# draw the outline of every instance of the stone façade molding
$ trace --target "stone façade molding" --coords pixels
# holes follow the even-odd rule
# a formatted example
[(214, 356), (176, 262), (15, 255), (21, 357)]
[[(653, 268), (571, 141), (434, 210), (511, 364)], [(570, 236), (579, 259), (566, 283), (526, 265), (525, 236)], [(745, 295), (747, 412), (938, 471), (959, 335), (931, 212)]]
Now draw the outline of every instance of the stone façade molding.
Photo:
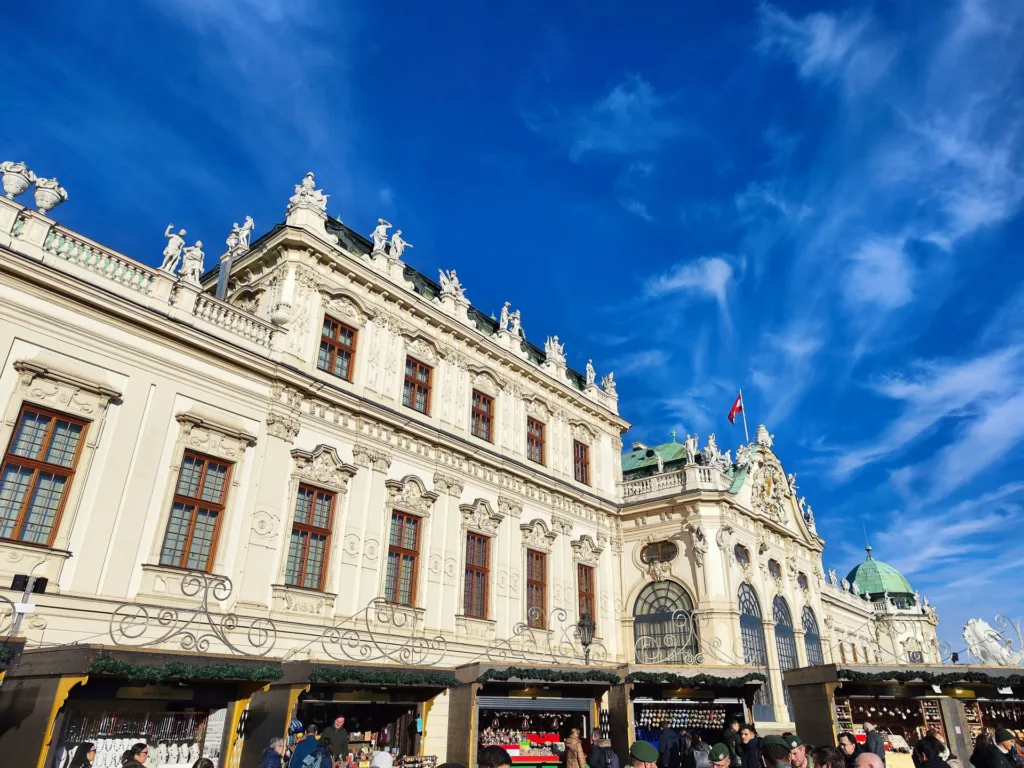
[(461, 497), (464, 487), (463, 481), (458, 477), (440, 472), (436, 472), (433, 477), (434, 487), (439, 493), (445, 493), (457, 499)]
[(18, 386), (23, 395), (36, 402), (92, 419), (105, 410), (109, 404), (121, 402), (122, 393), (112, 387), (94, 380), (85, 373), (76, 369), (70, 361), (62, 363), (52, 363), (45, 360), (21, 359), (14, 362), (12, 367), (19, 373)]
[(588, 535), (584, 534), (578, 539), (571, 542), (571, 546), (573, 553), (573, 561), (584, 565), (595, 566), (598, 564), (603, 547), (595, 543), (593, 539)]
[(311, 452), (298, 449), (292, 450), (291, 454), (295, 463), (297, 478), (302, 481), (346, 494), (349, 480), (357, 474), (358, 468), (342, 461), (333, 447), (321, 444)]
[(246, 449), (256, 444), (256, 437), (230, 422), (229, 417), (219, 418), (217, 414), (208, 414), (207, 409), (194, 406), (187, 411), (176, 414), (175, 419), (181, 426), (181, 435), (185, 447), (190, 448), (236, 462), (242, 457)]
[(492, 537), (497, 535), (500, 526), (505, 516), (499, 511), (493, 510), (488, 501), (482, 498), (478, 498), (471, 504), (464, 504), (459, 507), (462, 514), (463, 525), (464, 529)]
[(527, 548), (549, 553), (552, 551), (554, 543), (557, 538), (557, 534), (548, 530), (548, 526), (541, 519), (535, 519), (530, 522), (520, 525), (523, 544)]
[(389, 494), (386, 503), (386, 513), (396, 510), (414, 513), (422, 517), (429, 517), (435, 501), (439, 498), (439, 494), (428, 490), (420, 479), (413, 475), (409, 475), (401, 480), (386, 480), (385, 485)]
[(353, 455), (355, 464), (359, 467), (367, 468), (371, 468), (375, 471), (382, 472), (387, 472), (390, 467), (392, 459), (391, 454), (385, 451), (373, 448), (361, 443), (357, 443), (353, 445)]

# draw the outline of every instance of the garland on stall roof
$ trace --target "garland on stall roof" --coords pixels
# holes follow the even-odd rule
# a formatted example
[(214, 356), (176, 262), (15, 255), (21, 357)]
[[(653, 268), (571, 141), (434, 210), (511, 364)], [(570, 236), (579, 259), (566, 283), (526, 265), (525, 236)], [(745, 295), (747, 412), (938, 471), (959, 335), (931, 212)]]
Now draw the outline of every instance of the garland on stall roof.
[(133, 681), (155, 683), (171, 680), (196, 681), (241, 681), (264, 682), (277, 680), (284, 676), (280, 666), (272, 665), (251, 666), (226, 663), (206, 665), (199, 665), (180, 662), (168, 662), (161, 664), (132, 664), (117, 660), (102, 653), (92, 661), (89, 668), (89, 674), (108, 675), (126, 678)]
[(966, 671), (959, 673), (945, 673), (937, 674), (925, 671), (894, 671), (874, 673), (861, 672), (848, 669), (840, 669), (838, 673), (841, 680), (849, 682), (897, 682), (901, 683), (916, 682), (937, 685), (955, 685), (963, 683), (992, 684), (1002, 687), (1024, 685), (1024, 676), (1017, 674), (1002, 676), (993, 676), (982, 672)]
[(514, 679), (525, 681), (537, 681), (561, 683), (603, 682), (610, 684), (617, 684), (621, 682), (617, 673), (613, 671), (597, 669), (592, 669), (580, 672), (574, 671), (566, 671), (555, 669), (509, 667), (503, 670), (489, 669), (477, 678), (477, 682), (484, 683), (491, 681), (507, 681)]
[(351, 668), (318, 667), (310, 670), (309, 681), (320, 683), (335, 683), (350, 682), (380, 685), (423, 685), (448, 688), (457, 687), (460, 683), (452, 673), (424, 670), (370, 670)]
[(741, 687), (752, 682), (766, 682), (766, 676), (761, 673), (749, 673), (740, 677), (721, 677), (705, 674), (700, 674), (690, 677), (682, 676), (672, 673), (660, 673), (634, 672), (625, 677), (628, 683), (668, 684), (686, 688), (712, 687), (723, 688), (730, 688)]

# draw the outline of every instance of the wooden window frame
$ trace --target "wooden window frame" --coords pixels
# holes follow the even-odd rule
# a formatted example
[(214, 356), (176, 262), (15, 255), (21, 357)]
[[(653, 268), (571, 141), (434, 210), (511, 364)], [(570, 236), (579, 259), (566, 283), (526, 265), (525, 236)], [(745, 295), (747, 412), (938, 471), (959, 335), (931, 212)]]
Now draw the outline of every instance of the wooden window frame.
[[(587, 564), (577, 563), (577, 583), (579, 619), (582, 619), (583, 615), (588, 614), (596, 623), (596, 613), (597, 607), (596, 603), (595, 584), (596, 571), (594, 567)], [(587, 580), (589, 580), (590, 591), (585, 591), (584, 587)]]
[[(322, 331), (320, 343), (320, 351), (326, 346), (328, 350), (327, 368), (320, 366), (319, 350), (317, 358), (317, 369), (348, 382), (354, 381), (354, 371), (358, 341), (358, 330), (330, 316), (325, 314), (322, 325)], [(339, 353), (344, 353), (348, 355), (348, 376), (344, 376), (334, 373), (335, 362)], [(352, 333), (352, 342), (351, 346), (344, 344), (338, 337), (342, 328)], [(330, 337), (323, 334), (323, 326), (329, 323), (337, 326), (335, 337)]]
[[(403, 405), (426, 416), (430, 415), (433, 367), (426, 364), (411, 356), (406, 356), (405, 371), (403, 382), (403, 394), (402, 399)], [(427, 373), (426, 384), (414, 375), (409, 375), (408, 370), (410, 363), (423, 368)], [(425, 410), (420, 410), (415, 406), (416, 394), (419, 389), (425, 390)], [(411, 385), (413, 397), (407, 397)]]
[[(90, 422), (71, 416), (59, 411), (37, 406), (30, 402), (23, 402), (18, 412), (14, 427), (0, 465), (0, 479), (8, 465), (24, 466), (33, 470), (31, 481), (15, 521), (14, 536), (0, 540), (13, 541), (32, 546), (52, 547), (62, 518), (76, 471), (86, 440), (86, 436)], [(49, 416), (52, 420), (43, 442), (40, 454), (45, 457), (52, 443), (54, 430), (59, 420), (80, 426), (81, 430), (70, 468), (46, 462), (38, 459), (16, 456), (12, 452), (22, 420), (26, 412)], [(64, 490), (54, 517), (46, 543), (30, 542), (20, 538), (26, 524), (26, 515), (37, 485), (40, 472), (45, 472), (65, 478)]]
[[(527, 549), (526, 588), (527, 598), (526, 602), (527, 616), (527, 623), (530, 628), (541, 629), (546, 629), (547, 583), (546, 579), (548, 571), (547, 566), (547, 554), (537, 550)], [(530, 578), (531, 569), (530, 565), (533, 558), (542, 565), (543, 572), (542, 579)], [(535, 592), (532, 588), (540, 590), (540, 605), (531, 604), (531, 595)], [(536, 618), (530, 617), (530, 609), (537, 607), (540, 611), (540, 616)]]
[[(291, 553), (291, 539), (289, 539), (286, 555), (285, 584), (290, 587), (320, 591), (324, 591), (324, 586), (328, 573), (333, 526), (335, 521), (335, 506), (337, 499), (337, 492), (304, 483), (300, 483), (296, 492), (295, 507), (293, 514), (292, 535), (296, 530), (308, 533), (301, 560), (302, 566), (299, 576), (299, 584), (288, 582), (287, 570), (287, 563)], [(330, 497), (330, 507), (327, 527), (319, 527), (311, 523), (299, 523), (295, 516), (297, 512), (299, 494), (305, 491)], [(316, 587), (309, 587), (304, 584), (309, 562), (309, 538), (312, 534), (325, 537), (323, 561), (321, 568), (320, 577)], [(310, 518), (315, 510), (315, 495), (314, 506), (310, 508)]]
[[(471, 396), (471, 435), (494, 444), (494, 410), (495, 398), (479, 390), (473, 389)], [(490, 410), (485, 410), (477, 405), (477, 398), (488, 402)], [(478, 419), (481, 426), (479, 432), (477, 428)], [(486, 430), (482, 429), (483, 425), (486, 425)]]
[[(390, 604), (415, 606), (417, 593), (419, 557), (419, 546), (421, 541), (423, 518), (394, 508), (392, 512), (388, 533), (388, 560), (393, 553), (399, 556), (393, 595), (387, 588), (388, 561), (385, 562), (385, 598)], [(402, 524), (402, 529), (398, 538), (399, 545), (391, 545), (392, 532), (396, 517), (402, 520), (416, 520), (416, 534), (415, 549), (404, 548), (401, 543), (404, 539), (405, 523)], [(400, 600), (402, 590), (401, 565), (403, 556), (411, 556), (413, 561), (412, 570), (412, 581), (409, 602), (405, 603)]]
[[(464, 572), (465, 578), (463, 601), (463, 615), (473, 618), (486, 619), (489, 614), (489, 572), (491, 560), (490, 538), (468, 530), (466, 537), (466, 545), (467, 549)], [(475, 580), (469, 577), (479, 574), (483, 574), (483, 610), (481, 614), (470, 612), (477, 596), (474, 588)], [(485, 566), (480, 566), (475, 563), (470, 563), (468, 555), (469, 543), (471, 539), (475, 540), (476, 548), (483, 544), (485, 552)]]
[(588, 486), (591, 486), (590, 474), (589, 445), (574, 439), (573, 444), (574, 477), (576, 481)]
[[(182, 455), (182, 464), (175, 479), (174, 489), (164, 535), (160, 549), (159, 560), (163, 560), (163, 553), (172, 519), (174, 505), (178, 503), (194, 506), (186, 538), (186, 546), (177, 564), (159, 563), (164, 567), (169, 567), (200, 571), (210, 573), (215, 562), (223, 519), (226, 513), (227, 495), (230, 487), (234, 464), (217, 457), (195, 451), (185, 450)], [(220, 502), (215, 503), (196, 498), (179, 495), (177, 490), (186, 457), (198, 458), (204, 462), (198, 485), (198, 492), (202, 493), (210, 462), (225, 466), (226, 469)], [(190, 553), (198, 513), (202, 510), (215, 510), (217, 514), (206, 567), (201, 569), (189, 568), (187, 564)]]
[[(546, 458), (546, 442), (545, 435), (546, 425), (542, 422), (532, 417), (527, 417), (527, 457), (529, 460), (544, 466)], [(539, 459), (534, 457), (531, 452), (535, 447), (539, 453)], [(538, 434), (534, 434), (530, 429), (534, 427), (538, 427)]]

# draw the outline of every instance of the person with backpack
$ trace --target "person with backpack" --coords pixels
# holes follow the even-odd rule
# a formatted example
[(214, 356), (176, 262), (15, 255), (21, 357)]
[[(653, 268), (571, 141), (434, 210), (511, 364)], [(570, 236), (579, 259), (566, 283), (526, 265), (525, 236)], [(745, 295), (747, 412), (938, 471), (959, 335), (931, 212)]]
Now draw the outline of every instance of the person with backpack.
[(661, 768), (682, 768), (681, 740), (678, 732), (670, 726), (666, 719), (662, 724), (662, 729), (659, 739), (658, 747), (659, 757), (658, 763)]

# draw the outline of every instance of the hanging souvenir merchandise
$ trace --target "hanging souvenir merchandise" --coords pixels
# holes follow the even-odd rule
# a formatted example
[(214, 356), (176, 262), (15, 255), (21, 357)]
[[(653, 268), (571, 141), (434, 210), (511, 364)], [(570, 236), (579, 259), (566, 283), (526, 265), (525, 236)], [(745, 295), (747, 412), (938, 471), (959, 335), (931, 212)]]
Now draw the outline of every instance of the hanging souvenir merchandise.
[(835, 703), (836, 720), (839, 729), (853, 732), (861, 743), (866, 743), (866, 733), (862, 725), (866, 722), (873, 723), (885, 741), (889, 751), (909, 754), (911, 745), (933, 728), (943, 739), (945, 735), (939, 700), (934, 698), (860, 697), (844, 698), (836, 698)]
[(698, 701), (671, 699), (635, 699), (634, 706), (635, 739), (657, 744), (664, 728), (701, 735), (705, 742), (714, 743), (719, 740), (728, 717), (736, 717), (743, 721), (743, 705), (737, 700)]
[[(980, 718), (984, 726), (989, 729), (1000, 728), (1006, 728), (1014, 732), (1018, 738), (1024, 739), (1024, 702), (1019, 700), (1013, 701), (1005, 700), (1001, 701), (981, 701), (976, 703), (980, 714)], [(1014, 689), (1019, 695), (1019, 687)]]
[(479, 748), (497, 744), (508, 752), (514, 764), (536, 764), (559, 763), (565, 749), (564, 740), (573, 728), (578, 729), (585, 746), (589, 746), (591, 735), (589, 724), (589, 712), (576, 711), (500, 709), (487, 709), (480, 707), (480, 722), (483, 727), (479, 736)]

